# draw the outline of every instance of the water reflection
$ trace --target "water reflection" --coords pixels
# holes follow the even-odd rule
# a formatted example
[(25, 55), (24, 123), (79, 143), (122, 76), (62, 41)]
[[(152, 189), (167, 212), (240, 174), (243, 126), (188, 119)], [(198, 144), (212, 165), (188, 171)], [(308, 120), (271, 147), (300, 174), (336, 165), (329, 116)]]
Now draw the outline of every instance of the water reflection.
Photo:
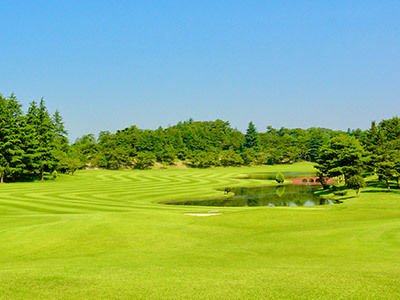
[(276, 186), (250, 187), (241, 187), (225, 189), (229, 194), (233, 193), (234, 195), (226, 197), (207, 199), (197, 199), (168, 202), (163, 202), (167, 204), (184, 205), (217, 206), (233, 206), (237, 207), (244, 206), (267, 206), (271, 207), (278, 206), (310, 206), (334, 204), (333, 200), (326, 199), (319, 196), (314, 193), (314, 188), (310, 186), (288, 185), (280, 185)]

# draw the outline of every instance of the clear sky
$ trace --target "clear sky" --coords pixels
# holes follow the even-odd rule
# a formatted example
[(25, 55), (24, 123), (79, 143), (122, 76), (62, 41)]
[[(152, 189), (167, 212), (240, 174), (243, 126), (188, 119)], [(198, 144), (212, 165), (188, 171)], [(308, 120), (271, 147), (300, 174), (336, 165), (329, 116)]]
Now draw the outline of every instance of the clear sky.
[(72, 140), (81, 135), (106, 130), (114, 131), (135, 124), (142, 128), (152, 129), (192, 118), (196, 120), (226, 120), (239, 129), (245, 130), (249, 121), (253, 121), (260, 132), (268, 126), (293, 128), (324, 127), (335, 129), (359, 128), (368, 129), (372, 120), (378, 121), (400, 114), (400, 0), (366, 1), (233, 1), (172, 1), (99, 1), (8, 1), (0, 0), (0, 93), (7, 97), (13, 90), (26, 110), (30, 101), (44, 98), (50, 111), (60, 110)]

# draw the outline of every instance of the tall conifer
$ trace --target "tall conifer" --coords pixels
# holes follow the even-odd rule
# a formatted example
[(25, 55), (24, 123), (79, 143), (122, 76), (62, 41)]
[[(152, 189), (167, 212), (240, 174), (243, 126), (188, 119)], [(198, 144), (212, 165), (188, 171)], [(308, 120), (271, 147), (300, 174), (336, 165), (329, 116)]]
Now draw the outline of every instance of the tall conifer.
[(40, 174), (41, 179), (44, 180), (44, 172), (53, 170), (56, 165), (56, 160), (54, 156), (54, 152), (55, 144), (54, 145), (55, 134), (54, 125), (52, 121), (42, 98), (38, 106), (35, 101), (31, 102), (26, 118), (26, 134), (27, 142), (26, 155), (30, 168), (33, 173)]
[(245, 137), (245, 142), (244, 146), (247, 148), (252, 148), (256, 151), (260, 151), (259, 135), (257, 131), (255, 126), (254, 126), (253, 122), (250, 122), (247, 129)]
[(18, 102), (14, 94), (10, 94), (12, 95), (7, 99), (0, 95), (0, 182), (3, 183), (4, 177), (7, 176), (14, 176), (19, 173), (21, 173), (24, 167), (23, 160), (22, 137), (21, 126), (23, 118), (22, 113), (21, 106)]

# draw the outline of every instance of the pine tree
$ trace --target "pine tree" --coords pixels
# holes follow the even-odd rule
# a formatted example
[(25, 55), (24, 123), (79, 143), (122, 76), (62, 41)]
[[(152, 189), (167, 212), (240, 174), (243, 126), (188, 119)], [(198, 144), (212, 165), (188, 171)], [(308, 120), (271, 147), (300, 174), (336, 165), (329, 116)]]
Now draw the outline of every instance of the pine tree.
[(340, 134), (332, 138), (329, 143), (321, 147), (319, 155), (317, 159), (317, 164), (315, 167), (318, 171), (318, 175), (320, 178), (329, 177), (344, 177), (345, 181), (352, 176), (361, 174), (365, 166), (365, 152), (363, 147), (355, 137), (344, 134)]
[(67, 151), (68, 145), (68, 139), (67, 137), (68, 133), (66, 129), (65, 128), (63, 120), (58, 110), (56, 110), (51, 120), (53, 124), (54, 137), (55, 147), (60, 150)]
[(55, 156), (54, 158), (55, 140), (56, 135), (53, 123), (45, 106), (43, 98), (42, 98), (38, 107), (35, 101), (31, 102), (26, 118), (26, 128), (25, 126), (26, 135), (25, 135), (27, 144), (26, 153), (26, 158), (28, 162), (30, 171), (40, 175), (41, 180), (44, 180), (44, 173), (47, 171), (52, 171), (55, 167), (57, 163)]
[(61, 168), (66, 164), (63, 160), (67, 159), (70, 148), (67, 136), (67, 131), (64, 126), (64, 123), (60, 114), (57, 109), (52, 117), (52, 121), (54, 134), (54, 138), (53, 142), (54, 144), (53, 155), (55, 159), (56, 163), (56, 168), (57, 170)]
[(2, 184), (6, 175), (14, 176), (19, 173), (22, 173), (24, 166), (23, 159), (22, 138), (21, 126), (23, 119), (21, 107), (13, 93), (7, 100), (0, 95), (0, 181)]
[(254, 122), (250, 122), (245, 136), (245, 141), (244, 146), (247, 148), (252, 148), (256, 151), (260, 151), (259, 135), (253, 123)]
[(39, 125), (39, 119), (38, 115), (39, 113), (37, 104), (34, 100), (33, 102), (31, 102), (27, 113), (25, 117), (25, 121), (23, 127), (23, 133), (24, 157), (24, 162), (26, 166), (26, 172), (31, 174), (35, 174), (39, 172), (39, 163), (40, 157), (38, 151), (39, 145), (38, 134), (37, 129)]
[(39, 146), (38, 150), (40, 155), (40, 160), (39, 160), (41, 180), (45, 179), (44, 178), (44, 172), (53, 170), (56, 164), (56, 160), (54, 156), (54, 152), (55, 144), (54, 142), (55, 138), (55, 133), (53, 123), (47, 110), (45, 106), (43, 98), (42, 98), (39, 104), (39, 115), (38, 113), (39, 121), (39, 125), (37, 129), (38, 134)]

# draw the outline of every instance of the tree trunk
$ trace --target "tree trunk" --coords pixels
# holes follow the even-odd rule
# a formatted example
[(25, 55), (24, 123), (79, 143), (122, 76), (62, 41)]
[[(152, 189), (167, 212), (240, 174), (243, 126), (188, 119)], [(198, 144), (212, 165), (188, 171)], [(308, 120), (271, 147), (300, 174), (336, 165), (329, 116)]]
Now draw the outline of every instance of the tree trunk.
[(2, 172), (0, 176), (1, 178), (0, 179), (0, 183), (3, 184), (3, 182), (4, 172)]
[(44, 178), (44, 171), (42, 168), (41, 173), (41, 179), (43, 182)]
[(388, 180), (386, 180), (387, 190), (390, 191), (390, 185)]

